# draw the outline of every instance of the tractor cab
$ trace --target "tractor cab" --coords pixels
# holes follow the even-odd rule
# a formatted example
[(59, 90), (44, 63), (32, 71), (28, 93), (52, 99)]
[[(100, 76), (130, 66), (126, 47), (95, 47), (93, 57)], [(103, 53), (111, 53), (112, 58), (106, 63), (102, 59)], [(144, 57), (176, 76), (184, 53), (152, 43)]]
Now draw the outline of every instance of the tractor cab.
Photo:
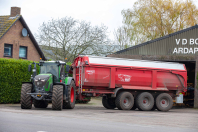
[(40, 62), (40, 75), (52, 74), (53, 76), (53, 82), (64, 82), (65, 76), (65, 71), (64, 67), (66, 64), (65, 62), (59, 61), (47, 61), (45, 62)]

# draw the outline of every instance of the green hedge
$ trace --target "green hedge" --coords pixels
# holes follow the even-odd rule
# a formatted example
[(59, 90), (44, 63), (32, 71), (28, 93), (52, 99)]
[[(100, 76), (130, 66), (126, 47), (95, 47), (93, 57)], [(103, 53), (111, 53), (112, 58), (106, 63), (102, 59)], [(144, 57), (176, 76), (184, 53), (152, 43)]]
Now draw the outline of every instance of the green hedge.
[[(32, 63), (32, 61), (30, 61), (19, 59), (20, 60), (14, 59), (8, 59), (0, 58), (0, 103), (19, 103), (20, 101), (20, 94), (21, 90), (22, 82), (29, 81), (31, 76), (32, 72), (28, 72), (28, 65)], [(32, 67), (33, 69), (33, 64)]]

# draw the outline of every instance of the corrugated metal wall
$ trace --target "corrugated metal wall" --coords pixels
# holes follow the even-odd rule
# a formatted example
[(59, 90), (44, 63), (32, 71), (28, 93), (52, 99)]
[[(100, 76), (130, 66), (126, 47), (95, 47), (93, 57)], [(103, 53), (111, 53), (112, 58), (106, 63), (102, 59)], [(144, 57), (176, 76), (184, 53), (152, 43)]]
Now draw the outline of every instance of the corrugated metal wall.
[[(174, 49), (176, 48), (178, 52), (178, 48), (186, 48), (188, 48), (188, 52), (192, 47), (194, 53), (194, 48), (198, 48), (198, 44), (197, 44), (190, 45), (190, 39), (197, 39), (196, 43), (197, 42), (198, 43), (198, 28), (194, 28), (184, 32), (180, 31), (172, 34), (169, 36), (164, 37), (166, 38), (160, 39), (160, 38), (153, 41), (153, 42), (146, 44), (139, 44), (143, 46), (134, 46), (134, 48), (126, 50), (120, 53), (117, 54), (121, 54), (136, 55), (196, 55), (191, 53), (185, 53), (187, 54), (181, 52), (175, 53), (173, 54)], [(182, 44), (182, 39), (187, 39), (187, 44), (183, 45)], [(178, 43), (179, 41), (180, 38), (180, 42), (178, 46), (176, 43), (176, 38)], [(198, 52), (198, 50), (196, 53), (197, 56)], [(187, 49), (184, 50), (187, 52)], [(184, 42), (186, 41), (184, 40), (183, 40)]]

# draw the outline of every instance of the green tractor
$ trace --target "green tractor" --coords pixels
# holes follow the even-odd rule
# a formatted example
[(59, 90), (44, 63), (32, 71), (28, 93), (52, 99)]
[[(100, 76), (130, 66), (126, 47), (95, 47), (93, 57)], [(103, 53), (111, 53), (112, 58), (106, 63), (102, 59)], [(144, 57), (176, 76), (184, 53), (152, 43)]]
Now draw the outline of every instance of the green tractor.
[[(28, 70), (29, 72), (33, 71), (33, 75), (31, 75), (31, 77), (30, 82), (24, 82), (22, 83), (21, 94), (21, 108), (24, 109), (30, 109), (32, 108), (32, 104), (33, 102), (35, 108), (47, 108), (48, 104), (48, 102), (52, 102), (52, 108), (53, 110), (72, 109), (75, 107), (76, 94), (76, 90), (74, 81), (72, 77), (68, 77), (69, 65), (62, 61), (41, 61), (38, 63), (33, 62), (34, 67), (32, 70), (32, 65), (29, 65)], [(39, 65), (40, 68), (38, 76), (37, 73), (36, 65)], [(65, 66), (66, 65), (66, 69), (64, 68)]]

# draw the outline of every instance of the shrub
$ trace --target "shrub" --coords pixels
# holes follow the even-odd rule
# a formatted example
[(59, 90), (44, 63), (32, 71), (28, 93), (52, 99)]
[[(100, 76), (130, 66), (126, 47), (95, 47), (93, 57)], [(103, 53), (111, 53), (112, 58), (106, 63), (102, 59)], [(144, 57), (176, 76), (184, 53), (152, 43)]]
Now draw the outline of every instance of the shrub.
[[(20, 97), (22, 82), (26, 82), (31, 80), (30, 79), (32, 72), (28, 72), (28, 65), (32, 63), (32, 61), (25, 60), (19, 59), (20, 60), (14, 59), (8, 59), (0, 58), (0, 103), (19, 103), (20, 101)], [(33, 64), (32, 67), (33, 69)], [(38, 70), (38, 67), (37, 68)]]

